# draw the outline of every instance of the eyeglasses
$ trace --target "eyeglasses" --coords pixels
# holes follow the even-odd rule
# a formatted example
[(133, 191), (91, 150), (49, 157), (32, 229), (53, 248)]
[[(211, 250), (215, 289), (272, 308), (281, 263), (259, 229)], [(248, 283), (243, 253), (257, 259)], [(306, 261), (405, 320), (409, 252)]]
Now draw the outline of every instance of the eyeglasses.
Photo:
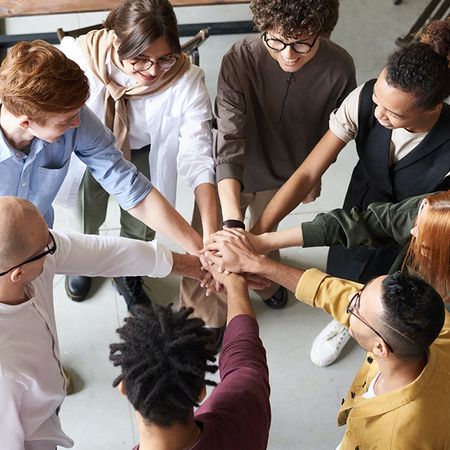
[(49, 254), (53, 255), (55, 252), (57, 248), (56, 243), (51, 233), (49, 231), (49, 236), (51, 240), (51, 244), (46, 246), (46, 249), (41, 253), (28, 259), (25, 261), (5, 271), (0, 273), (0, 277), (5, 275), (11, 271), (21, 266), (29, 263), (34, 262), (44, 257)]
[[(360, 292), (355, 293), (351, 298), (348, 306), (346, 312), (354, 316), (369, 328), (380, 338), (384, 341), (391, 353), (395, 353), (391, 346), (381, 334), (377, 331), (370, 325), (360, 316), (355, 313), (355, 310), (358, 310), (362, 291), (358, 291)], [(401, 336), (402, 334), (397, 331)]]
[(286, 47), (290, 47), (294, 52), (301, 54), (306, 54), (310, 52), (312, 48), (315, 44), (319, 36), (318, 33), (315, 37), (312, 43), (305, 42), (301, 41), (297, 41), (292, 43), (287, 43), (278, 39), (268, 37), (267, 31), (262, 34), (262, 37), (266, 45), (271, 49), (278, 52), (283, 51)]
[(161, 70), (169, 70), (177, 61), (179, 57), (178, 55), (170, 55), (158, 59), (158, 60), (154, 61), (150, 59), (140, 59), (134, 62), (130, 62), (133, 68), (134, 72), (141, 72), (149, 70), (155, 63)]

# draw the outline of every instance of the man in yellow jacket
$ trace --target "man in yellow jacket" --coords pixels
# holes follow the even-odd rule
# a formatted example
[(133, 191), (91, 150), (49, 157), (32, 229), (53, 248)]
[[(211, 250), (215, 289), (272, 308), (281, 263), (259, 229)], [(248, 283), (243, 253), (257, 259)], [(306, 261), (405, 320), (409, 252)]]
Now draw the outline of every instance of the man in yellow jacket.
[(412, 450), (450, 449), (450, 428), (447, 421), (450, 416), (450, 317), (439, 294), (428, 284), (418, 278), (397, 272), (391, 275), (377, 277), (364, 285), (332, 277), (316, 269), (304, 271), (280, 263), (254, 252), (245, 235), (236, 230), (230, 230), (217, 237), (216, 241), (207, 246), (207, 256), (210, 261), (229, 271), (256, 273), (284, 286), (295, 293), (296, 298), (312, 306), (322, 308), (349, 329), (349, 333), (368, 354), (341, 405), (338, 416), (338, 425), (346, 425), (346, 432), (337, 449), (342, 450), (368, 449), (393, 450), (405, 449)]

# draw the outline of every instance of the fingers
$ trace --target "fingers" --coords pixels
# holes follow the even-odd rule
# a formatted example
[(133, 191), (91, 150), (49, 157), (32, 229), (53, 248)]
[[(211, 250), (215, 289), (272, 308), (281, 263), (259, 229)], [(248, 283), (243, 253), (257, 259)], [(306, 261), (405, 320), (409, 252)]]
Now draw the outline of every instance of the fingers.
[(204, 253), (204, 255), (207, 260), (209, 264), (214, 264), (218, 266), (221, 266), (222, 261), (222, 257), (219, 256), (215, 253), (207, 251), (207, 252)]
[(206, 287), (208, 285), (212, 278), (212, 274), (209, 272), (208, 271), (202, 280), (201, 279), (200, 286), (202, 287)]

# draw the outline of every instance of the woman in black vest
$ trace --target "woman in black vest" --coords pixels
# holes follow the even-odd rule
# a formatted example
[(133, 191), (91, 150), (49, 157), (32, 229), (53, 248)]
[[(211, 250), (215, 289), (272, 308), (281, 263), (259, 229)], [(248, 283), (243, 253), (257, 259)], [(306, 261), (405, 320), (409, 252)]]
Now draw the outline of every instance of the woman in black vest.
[[(298, 205), (337, 157), (348, 141), (355, 138), (359, 160), (352, 174), (343, 209), (348, 211), (355, 206), (364, 209), (374, 201), (399, 202), (409, 197), (439, 190), (449, 190), (450, 154), (450, 106), (443, 101), (450, 95), (449, 51), (450, 47), (450, 18), (445, 21), (432, 22), (419, 42), (397, 51), (389, 57), (387, 64), (376, 80), (372, 80), (357, 88), (330, 117), (330, 128), (303, 163), (272, 199), (252, 231), (257, 234), (273, 229), (275, 225)], [(397, 245), (391, 243), (375, 251), (366, 248), (346, 249), (337, 245), (330, 249), (326, 271), (332, 275), (364, 283), (371, 278), (388, 272), (400, 249)], [(324, 366), (334, 361), (349, 338), (345, 330), (335, 322), (328, 325), (313, 343), (312, 358), (317, 365)]]

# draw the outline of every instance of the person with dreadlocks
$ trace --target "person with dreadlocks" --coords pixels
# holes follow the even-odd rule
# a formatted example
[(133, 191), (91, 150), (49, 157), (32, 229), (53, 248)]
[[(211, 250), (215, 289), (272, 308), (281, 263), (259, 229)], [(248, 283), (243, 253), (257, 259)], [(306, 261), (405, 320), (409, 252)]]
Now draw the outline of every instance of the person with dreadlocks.
[(173, 254), (165, 247), (155, 241), (147, 243), (143, 241), (107, 236), (90, 236), (79, 234), (64, 234), (50, 229), (36, 206), (27, 200), (14, 197), (0, 197), (0, 387), (0, 409), (2, 416), (0, 423), (0, 445), (1, 449), (54, 450), (59, 446), (68, 448), (73, 446), (73, 441), (63, 431), (57, 414), (65, 397), (65, 383), (59, 349), (53, 300), (53, 281), (55, 274), (87, 274), (91, 276), (109, 276), (142, 275), (156, 277), (164, 277), (172, 273), (202, 278), (198, 257)]
[(141, 442), (132, 450), (164, 449), (217, 450), (266, 450), (271, 417), (269, 398), (270, 389), (265, 350), (260, 339), (255, 313), (249, 299), (246, 280), (238, 274), (223, 275), (219, 273), (212, 267), (214, 278), (225, 286), (228, 299), (227, 327), (225, 333), (219, 362), (220, 380), (206, 401), (194, 412), (206, 395), (206, 385), (216, 385), (206, 376), (217, 371), (214, 354), (207, 345), (211, 331), (206, 328), (202, 319), (192, 317), (193, 308), (182, 307), (179, 311), (173, 311), (170, 305), (166, 307), (154, 304), (149, 308), (140, 308), (134, 317), (127, 317), (123, 326), (117, 330), (121, 339), (120, 343), (111, 344), (110, 360), (122, 370), (112, 386), (118, 386), (121, 393), (126, 395), (136, 412)]

